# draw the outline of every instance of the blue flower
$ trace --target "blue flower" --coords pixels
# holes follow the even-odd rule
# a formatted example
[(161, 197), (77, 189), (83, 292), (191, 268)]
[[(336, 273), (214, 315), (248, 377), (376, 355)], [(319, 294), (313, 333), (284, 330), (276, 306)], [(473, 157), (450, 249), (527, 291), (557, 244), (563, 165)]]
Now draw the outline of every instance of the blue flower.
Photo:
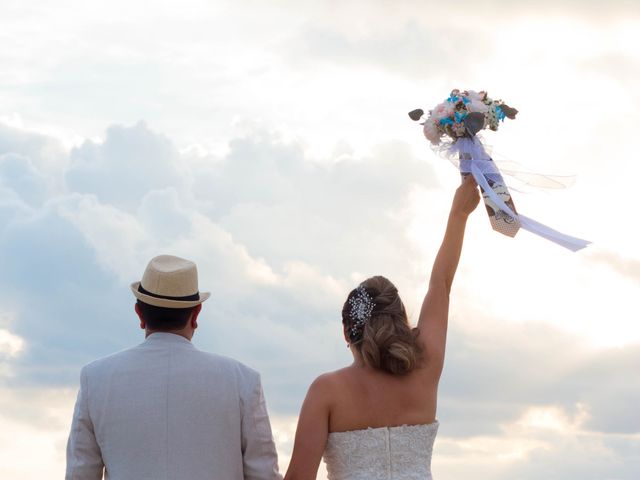
[(453, 94), (451, 94), (447, 100), (448, 102), (453, 103), (457, 103), (459, 101), (459, 97)]
[(452, 125), (454, 122), (451, 118), (447, 117), (448, 118), (444, 118), (440, 119), (439, 123), (442, 125), (448, 125), (446, 124)]
[(471, 102), (467, 97), (463, 96), (462, 99), (463, 103), (466, 104), (470, 103)]
[(496, 106), (495, 109), (497, 121), (504, 121), (506, 115), (500, 106)]
[(462, 113), (458, 111), (457, 110), (454, 114), (456, 123), (457, 122), (461, 122), (468, 114), (467, 112)]

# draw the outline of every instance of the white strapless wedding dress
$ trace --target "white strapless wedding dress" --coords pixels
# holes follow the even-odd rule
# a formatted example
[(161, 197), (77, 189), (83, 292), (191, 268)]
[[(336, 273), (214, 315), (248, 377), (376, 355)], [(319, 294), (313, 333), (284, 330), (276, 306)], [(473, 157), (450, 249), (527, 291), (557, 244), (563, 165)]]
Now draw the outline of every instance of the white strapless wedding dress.
[(437, 421), (433, 423), (409, 426), (373, 428), (351, 431), (330, 433), (324, 455), (329, 480), (431, 480), (431, 461), (433, 446), (439, 425)]

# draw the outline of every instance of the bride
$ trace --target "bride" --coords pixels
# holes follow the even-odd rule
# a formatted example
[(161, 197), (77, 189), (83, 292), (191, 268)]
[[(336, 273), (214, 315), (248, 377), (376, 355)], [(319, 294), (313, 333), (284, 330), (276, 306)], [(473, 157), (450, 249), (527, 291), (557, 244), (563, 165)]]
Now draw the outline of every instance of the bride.
[(315, 480), (320, 461), (324, 454), (329, 480), (431, 479), (430, 467), (433, 444), (438, 428), (436, 417), (437, 391), (444, 360), (450, 290), (460, 257), (467, 218), (479, 203), (479, 194), (474, 179), (469, 175), (455, 192), (443, 241), (435, 260), (416, 329), (411, 329), (404, 306), (394, 285), (384, 277), (378, 276), (367, 279), (349, 294), (342, 310), (342, 319), (345, 338), (355, 360), (350, 366), (318, 377), (310, 387), (300, 412), (292, 458), (284, 480)]

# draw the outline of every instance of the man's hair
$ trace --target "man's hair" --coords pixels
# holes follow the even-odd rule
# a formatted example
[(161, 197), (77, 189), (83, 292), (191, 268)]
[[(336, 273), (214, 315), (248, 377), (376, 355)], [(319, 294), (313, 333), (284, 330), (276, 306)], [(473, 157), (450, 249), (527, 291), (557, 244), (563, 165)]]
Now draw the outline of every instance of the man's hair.
[(137, 300), (137, 304), (140, 310), (141, 315), (150, 330), (167, 331), (179, 330), (185, 327), (195, 307), (181, 308), (169, 308), (154, 306)]

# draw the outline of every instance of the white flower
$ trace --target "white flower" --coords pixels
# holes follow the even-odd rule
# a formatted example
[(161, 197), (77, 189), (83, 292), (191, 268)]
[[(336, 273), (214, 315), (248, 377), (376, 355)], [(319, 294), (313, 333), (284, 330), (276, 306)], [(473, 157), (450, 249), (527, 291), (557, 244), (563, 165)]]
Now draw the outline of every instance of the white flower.
[(483, 100), (484, 92), (478, 92), (471, 90), (469, 90), (465, 92), (467, 97), (471, 100), (476, 100), (481, 101)]
[(451, 117), (455, 110), (455, 105), (450, 102), (446, 101), (436, 106), (430, 113), (430, 116), (434, 118), (439, 121), (444, 118)]
[(425, 136), (432, 144), (436, 145), (440, 143), (441, 134), (435, 122), (428, 118), (424, 125), (423, 131)]
[(480, 100), (476, 99), (471, 99), (470, 103), (467, 104), (466, 107), (470, 112), (474, 112), (487, 113), (490, 107)]

